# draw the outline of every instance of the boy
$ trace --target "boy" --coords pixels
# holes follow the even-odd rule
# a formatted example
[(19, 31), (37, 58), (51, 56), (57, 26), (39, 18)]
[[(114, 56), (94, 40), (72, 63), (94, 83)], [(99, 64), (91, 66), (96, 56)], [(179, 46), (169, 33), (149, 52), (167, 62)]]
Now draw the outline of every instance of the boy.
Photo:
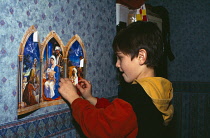
[(122, 76), (127, 83), (130, 83), (122, 87), (122, 90), (117, 98), (110, 103), (103, 99), (96, 98), (91, 95), (91, 84), (85, 80), (81, 80), (81, 85), (76, 86), (81, 92), (84, 99), (80, 98), (76, 92), (76, 88), (74, 87), (69, 79), (61, 79), (59, 92), (71, 105), (73, 116), (80, 126), (87, 137), (115, 138), (125, 138), (123, 137), (132, 138), (139, 137), (144, 138), (161, 137), (165, 137), (164, 129), (172, 118), (174, 110), (171, 102), (173, 95), (172, 91), (173, 91), (171, 83), (166, 79), (159, 77), (155, 77), (155, 69), (158, 65), (163, 49), (160, 31), (156, 25), (150, 22), (134, 22), (117, 34), (113, 42), (113, 48), (117, 56), (116, 67), (122, 72)]

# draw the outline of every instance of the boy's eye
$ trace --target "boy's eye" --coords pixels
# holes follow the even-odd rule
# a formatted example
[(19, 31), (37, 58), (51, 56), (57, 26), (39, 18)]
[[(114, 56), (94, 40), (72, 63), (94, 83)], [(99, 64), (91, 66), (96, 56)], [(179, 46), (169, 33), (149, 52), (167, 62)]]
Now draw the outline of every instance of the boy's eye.
[(117, 56), (117, 59), (121, 59), (121, 57)]

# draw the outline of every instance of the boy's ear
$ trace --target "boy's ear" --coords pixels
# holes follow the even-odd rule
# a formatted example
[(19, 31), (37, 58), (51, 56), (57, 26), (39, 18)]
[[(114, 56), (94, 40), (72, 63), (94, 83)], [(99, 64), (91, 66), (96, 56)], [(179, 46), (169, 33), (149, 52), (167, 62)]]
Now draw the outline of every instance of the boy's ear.
[(142, 65), (144, 64), (147, 58), (147, 53), (145, 49), (140, 49), (139, 52), (138, 56), (139, 60), (139, 64)]

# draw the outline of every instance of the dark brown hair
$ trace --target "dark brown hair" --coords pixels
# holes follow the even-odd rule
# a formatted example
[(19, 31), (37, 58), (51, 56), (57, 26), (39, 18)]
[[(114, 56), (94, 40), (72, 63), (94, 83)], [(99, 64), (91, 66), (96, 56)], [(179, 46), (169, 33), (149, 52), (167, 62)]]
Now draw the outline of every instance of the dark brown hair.
[(147, 58), (145, 64), (149, 67), (157, 67), (160, 59), (162, 55), (163, 51), (162, 35), (160, 30), (157, 26), (157, 25), (151, 22), (148, 22), (138, 21), (129, 25), (124, 29), (121, 30), (115, 37), (113, 43), (113, 48), (114, 52), (118, 52), (119, 51), (123, 53), (124, 54), (129, 55), (131, 56), (131, 60), (135, 57), (137, 57), (140, 49), (145, 49), (147, 53)]

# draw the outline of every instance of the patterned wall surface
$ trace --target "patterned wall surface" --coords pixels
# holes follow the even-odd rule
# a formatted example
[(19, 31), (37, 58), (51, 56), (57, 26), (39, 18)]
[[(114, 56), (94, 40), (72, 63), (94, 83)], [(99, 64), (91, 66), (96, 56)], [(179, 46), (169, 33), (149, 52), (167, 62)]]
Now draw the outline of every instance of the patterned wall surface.
[[(115, 1), (111, 0), (66, 0), (6, 0), (8, 1), (0, 0), (0, 43), (1, 41), (0, 50), (0, 65), (1, 69), (0, 76), (0, 102), (1, 100), (0, 109), (0, 126), (6, 125), (8, 127), (17, 123), (21, 123), (25, 119), (34, 120), (30, 118), (40, 117), (40, 116), (53, 114), (57, 112), (61, 112), (64, 110), (68, 110), (68, 106), (65, 104), (42, 108), (20, 120), (17, 119), (17, 91), (18, 57), (18, 51), (21, 40), (26, 31), (31, 25), (35, 25), (36, 28), (39, 34), (40, 42), (42, 42), (49, 32), (53, 30), (59, 35), (65, 46), (70, 38), (76, 34), (78, 34), (82, 40), (85, 46), (87, 54), (87, 71), (86, 78), (92, 82), (93, 86), (93, 95), (100, 97), (111, 97), (117, 94), (117, 87), (116, 70), (112, 62), (113, 54), (111, 46), (116, 31), (115, 20)], [(25, 126), (31, 128), (31, 127), (35, 128), (34, 121), (33, 125)], [(15, 127), (16, 131), (20, 131), (21, 128)], [(0, 134), (3, 133), (2, 129)]]
[(149, 0), (146, 2), (154, 6), (162, 6), (166, 8), (169, 12), (171, 36), (171, 49), (175, 56), (175, 60), (168, 63), (168, 72), (169, 78), (173, 83), (174, 90), (175, 122), (175, 128), (177, 138), (205, 138), (210, 137), (209, 127), (210, 121), (209, 117), (210, 113), (210, 72), (209, 74), (210, 66), (210, 57), (209, 53), (210, 49), (210, 23), (209, 25), (210, 19), (210, 1), (202, 0), (184, 0), (169, 1), (163, 0)]
[(170, 23), (171, 37), (170, 35), (171, 41), (171, 49), (175, 56), (175, 61), (169, 62), (168, 71), (169, 79), (173, 81), (183, 81), (204, 82), (210, 82), (210, 72), (209, 74), (210, 66), (210, 32), (210, 23), (209, 25), (210, 19), (210, 0), (184, 0), (186, 1), (180, 0), (173, 1), (161, 0), (148, 0), (147, 2), (154, 6), (162, 6), (166, 8), (169, 13)]

